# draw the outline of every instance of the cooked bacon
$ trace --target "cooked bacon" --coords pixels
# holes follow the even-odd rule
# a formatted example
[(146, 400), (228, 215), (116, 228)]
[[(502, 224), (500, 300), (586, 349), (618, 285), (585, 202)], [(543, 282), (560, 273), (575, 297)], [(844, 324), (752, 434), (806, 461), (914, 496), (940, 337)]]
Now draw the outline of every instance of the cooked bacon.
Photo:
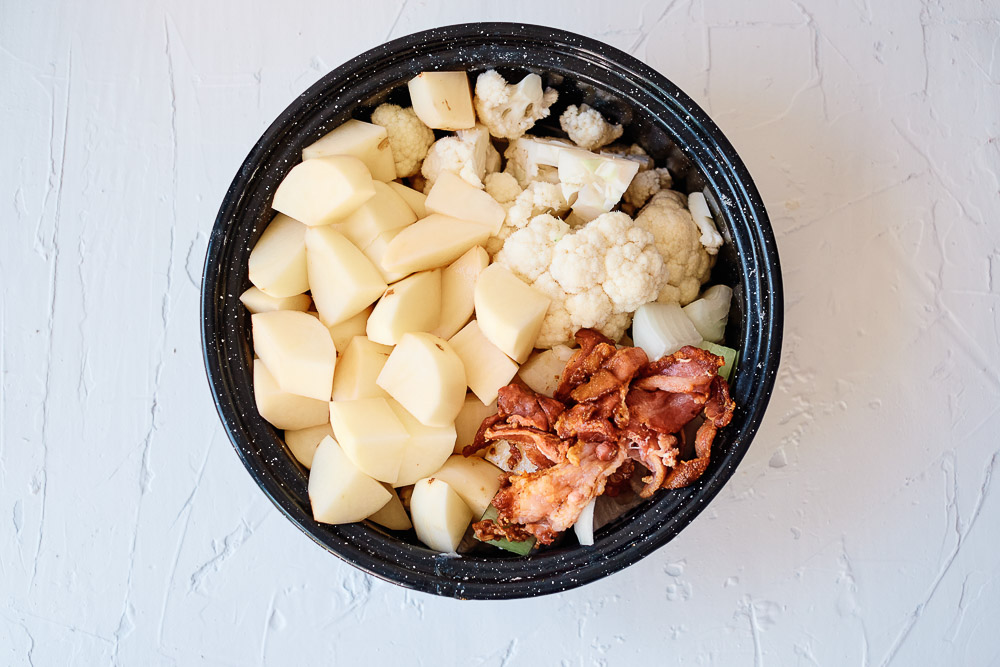
[(625, 431), (628, 442), (627, 455), (645, 466), (652, 473), (641, 481), (646, 483), (639, 495), (644, 498), (651, 497), (656, 490), (662, 487), (667, 474), (668, 469), (676, 465), (679, 452), (677, 445), (678, 439), (675, 435), (658, 433), (638, 423), (631, 423)]
[(542, 430), (548, 430), (565, 407), (560, 401), (537, 394), (529, 388), (513, 383), (500, 388), (498, 395), (498, 413), (507, 418), (509, 422)]
[(626, 458), (618, 469), (608, 477), (607, 483), (605, 487), (604, 496), (615, 497), (630, 489), (630, 481), (635, 469), (634, 461), (630, 458)]
[[(527, 458), (540, 467), (546, 467), (565, 459), (566, 452), (569, 448), (569, 443), (564, 443), (557, 435), (531, 428), (511, 425), (496, 425), (485, 431), (485, 438), (490, 441), (502, 440), (523, 445)], [(531, 455), (535, 450), (545, 458), (537, 459)]]
[(695, 417), (701, 410), (705, 401), (689, 394), (677, 394), (658, 391), (647, 391), (633, 387), (629, 392), (626, 400), (631, 422), (637, 422), (654, 431), (665, 434), (676, 433)]
[(615, 354), (616, 349), (613, 341), (602, 334), (591, 329), (581, 329), (576, 333), (575, 338), (580, 347), (568, 361), (559, 384), (553, 396), (560, 401), (566, 401), (574, 389), (588, 380), (602, 365), (608, 358)]
[(564, 412), (555, 423), (556, 434), (564, 440), (578, 439), (591, 441), (610, 442), (616, 442), (619, 437), (617, 430), (606, 418), (595, 416), (596, 406), (589, 403), (581, 403)]

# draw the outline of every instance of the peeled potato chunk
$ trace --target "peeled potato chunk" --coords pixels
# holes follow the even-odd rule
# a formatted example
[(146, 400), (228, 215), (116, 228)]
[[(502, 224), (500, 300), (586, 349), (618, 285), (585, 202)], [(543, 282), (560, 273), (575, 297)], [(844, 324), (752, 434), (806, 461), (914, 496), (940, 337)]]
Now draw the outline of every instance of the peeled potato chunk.
[(488, 417), (498, 413), (496, 400), (488, 405), (484, 405), (475, 394), (469, 393), (466, 397), (462, 408), (455, 420), (456, 440), (453, 452), (460, 455), (464, 448), (473, 444), (475, 436), (483, 421)]
[(449, 130), (468, 129), (475, 126), (475, 117), (468, 77), (465, 72), (423, 72), (408, 82), (408, 86), (412, 107), (417, 116), (424, 124), (433, 129)]
[(332, 401), (344, 401), (375, 397), (389, 398), (389, 394), (375, 383), (393, 348), (376, 343), (362, 335), (354, 337), (338, 360), (333, 382)]
[(269, 312), (278, 310), (307, 311), (312, 304), (312, 298), (306, 294), (298, 294), (293, 296), (278, 298), (264, 293), (256, 287), (250, 287), (240, 296), (240, 300), (250, 313)]
[(320, 443), (315, 453), (308, 483), (308, 491), (314, 519), (319, 522), (330, 524), (339, 524), (359, 521), (373, 514), (390, 501), (393, 495), (376, 481), (359, 470), (332, 437), (327, 436)]
[(557, 345), (550, 349), (541, 351), (534, 354), (520, 367), (518, 374), (527, 386), (537, 393), (551, 398), (554, 394), (566, 365), (573, 354), (574, 350), (564, 345)]
[(372, 307), (368, 307), (357, 314), (343, 321), (328, 327), (338, 353), (338, 355), (342, 355), (352, 340), (356, 336), (364, 336), (366, 331), (367, 321), (372, 311)]
[(489, 264), (489, 255), (483, 247), (477, 246), (468, 251), (442, 271), (441, 286), (441, 315), (439, 325), (430, 332), (448, 340), (468, 322), (474, 311), (474, 295), (475, 285), (479, 275)]
[(308, 275), (312, 296), (321, 320), (329, 327), (356, 315), (376, 300), (387, 286), (372, 262), (345, 237), (330, 227), (319, 227), (307, 230), (306, 239)]
[(484, 335), (496, 346), (519, 363), (525, 362), (537, 338), (550, 301), (544, 294), (523, 282), (501, 264), (493, 264), (482, 271), (477, 281), (474, 296), (476, 317)]
[(493, 464), (478, 457), (468, 457), (453, 455), (433, 474), (434, 478), (447, 482), (469, 507), (477, 517), (481, 517), (499, 489), (502, 470)]
[(384, 269), (391, 271), (411, 272), (442, 267), (457, 259), (472, 247), (484, 244), (491, 234), (491, 229), (484, 225), (439, 214), (431, 214), (401, 230), (388, 245), (382, 258)]
[(492, 197), (483, 190), (470, 184), (455, 173), (446, 171), (442, 173), (434, 183), (426, 198), (425, 206), (427, 211), (482, 224), (490, 228), (493, 235), (498, 233), (506, 216), (506, 210)]
[(306, 292), (309, 288), (306, 271), (305, 225), (279, 212), (263, 232), (250, 254), (248, 265), (250, 281), (263, 292), (275, 298), (289, 297)]
[(282, 391), (264, 363), (256, 358), (253, 365), (254, 396), (258, 412), (267, 421), (278, 429), (302, 429), (328, 422), (329, 418), (328, 402), (297, 395)]
[(376, 193), (367, 167), (357, 158), (350, 156), (333, 156), (307, 160), (293, 167), (276, 189), (271, 207), (308, 226), (327, 225), (351, 213)]
[(334, 223), (334, 228), (345, 236), (360, 249), (368, 247), (381, 233), (402, 228), (416, 221), (417, 217), (400, 195), (383, 182), (374, 181), (375, 195), (343, 220)]
[(303, 149), (302, 160), (339, 155), (353, 156), (361, 160), (370, 171), (372, 178), (382, 181), (392, 181), (396, 178), (395, 165), (386, 129), (380, 126), (351, 118), (312, 144)]
[(468, 386), (485, 405), (496, 400), (499, 388), (509, 383), (518, 370), (518, 365), (484, 336), (477, 322), (473, 320), (449, 340), (454, 350), (464, 364)]
[(441, 270), (419, 272), (389, 286), (377, 303), (367, 323), (366, 332), (370, 340), (386, 345), (396, 345), (405, 333), (411, 332), (428, 331), (436, 327), (440, 320), (441, 298)]
[(330, 400), (336, 357), (336, 351), (328, 330), (319, 321), (305, 313), (296, 311), (276, 311), (251, 315), (253, 339), (255, 352), (265, 364), (283, 391), (325, 401)]
[(410, 502), (412, 520), (418, 539), (433, 550), (445, 553), (455, 553), (473, 517), (473, 513), (460, 496), (443, 480), (434, 477), (418, 481), (414, 486)]
[(446, 427), (453, 423), (463, 404), (466, 390), (465, 370), (461, 360), (447, 342), (440, 338), (424, 332), (404, 334), (392, 352), (377, 379), (377, 384), (384, 389), (407, 410), (422, 423), (428, 426)]
[(452, 454), (456, 437), (456, 430), (454, 424), (441, 427), (425, 426), (397, 402), (390, 399), (388, 404), (409, 434), (409, 438), (403, 453), (395, 486), (407, 486), (435, 472)]
[(391, 188), (402, 198), (414, 213), (418, 219), (426, 217), (427, 213), (425, 204), (426, 200), (426, 195), (414, 189), (393, 181), (386, 184)]
[(362, 251), (377, 269), (384, 281), (388, 284), (394, 283), (409, 275), (412, 271), (393, 271), (387, 270), (383, 262), (384, 255), (389, 244), (403, 229), (397, 229), (383, 232), (370, 244)]
[(383, 507), (373, 514), (368, 517), (369, 520), (391, 530), (408, 530), (412, 528), (412, 524), (394, 488), (388, 485), (383, 485), (391, 495), (390, 499)]
[(367, 398), (350, 401), (334, 401), (329, 404), (331, 424), (336, 438), (343, 450), (358, 469), (377, 480), (391, 484), (395, 483), (403, 454), (409, 435), (384, 398)]
[(284, 436), (285, 442), (294, 457), (307, 468), (311, 467), (316, 448), (325, 436), (333, 436), (332, 427), (327, 423), (302, 429), (290, 430), (285, 430)]

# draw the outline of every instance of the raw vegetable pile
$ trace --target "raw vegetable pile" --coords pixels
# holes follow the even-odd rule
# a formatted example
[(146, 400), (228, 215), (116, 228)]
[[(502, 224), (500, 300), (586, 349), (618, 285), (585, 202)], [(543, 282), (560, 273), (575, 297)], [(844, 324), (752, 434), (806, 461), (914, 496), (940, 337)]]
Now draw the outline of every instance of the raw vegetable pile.
[[(288, 450), (309, 470), (309, 495), (315, 520), (333, 524), (369, 520), (391, 530), (410, 530), (431, 549), (454, 553), (474, 532), (480, 540), (520, 553), (574, 525), (581, 543), (593, 543), (593, 527), (656, 490), (692, 482), (708, 462), (703, 424), (725, 425), (718, 406), (733, 406), (721, 397), (737, 352), (722, 345), (733, 291), (722, 284), (702, 290), (723, 242), (702, 194), (672, 191), (673, 177), (638, 145), (618, 144), (624, 130), (587, 105), (568, 105), (558, 116), (561, 138), (530, 134), (558, 106), (558, 94), (533, 73), (513, 84), (491, 70), (471, 81), (465, 72), (423, 72), (408, 83), (410, 107), (382, 103), (369, 120), (350, 119), (309, 146), (275, 191), (272, 206), (277, 212), (249, 256), (250, 287), (240, 298), (252, 315), (255, 398), (260, 415), (283, 432)], [(519, 512), (541, 485), (546, 487), (547, 517)], [(592, 467), (601, 483), (578, 489), (565, 480), (581, 480)], [(687, 450), (684, 427), (699, 428), (694, 459)], [(686, 406), (686, 419), (666, 419), (666, 404)], [(567, 417), (539, 420), (557, 402)], [(593, 440), (594, 427), (615, 437)]]

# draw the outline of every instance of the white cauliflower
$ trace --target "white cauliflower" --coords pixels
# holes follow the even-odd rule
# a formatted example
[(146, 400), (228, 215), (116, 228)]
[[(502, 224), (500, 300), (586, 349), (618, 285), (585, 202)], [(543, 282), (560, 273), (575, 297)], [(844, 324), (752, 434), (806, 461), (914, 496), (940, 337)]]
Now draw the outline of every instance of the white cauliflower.
[(484, 180), (485, 187), (485, 191), (499, 203), (505, 207), (512, 203), (522, 191), (521, 187), (514, 176), (506, 172), (496, 172), (487, 174)]
[(396, 167), (397, 178), (411, 177), (418, 172), (430, 146), (434, 143), (434, 132), (418, 118), (412, 108), (405, 108), (392, 104), (381, 104), (372, 113), (371, 122), (386, 129), (390, 146)]
[(448, 171), (458, 174), (464, 180), (477, 187), (483, 187), (483, 179), (486, 174), (497, 171), (500, 166), (500, 156), (491, 143), (488, 131), (483, 125), (477, 125), (473, 128), (457, 131), (455, 135), (442, 138), (431, 144), (420, 171), (426, 180), (423, 192), (428, 193), (441, 172)]
[(536, 121), (549, 116), (549, 108), (558, 98), (557, 91), (550, 88), (543, 91), (541, 78), (536, 74), (529, 74), (517, 84), (508, 84), (504, 77), (493, 69), (479, 75), (476, 82), (474, 103), (478, 117), (493, 136), (512, 140), (520, 137), (533, 127)]
[[(511, 234), (527, 225), (534, 217), (544, 213), (548, 213), (559, 216), (567, 212), (568, 205), (562, 195), (559, 185), (542, 182), (532, 182), (512, 200), (502, 201), (498, 200), (507, 210), (507, 214), (499, 232), (487, 241), (486, 249), (492, 256), (497, 253)], [(494, 190), (498, 187), (494, 178)]]
[(683, 194), (670, 190), (661, 190), (652, 197), (635, 219), (636, 225), (652, 233), (656, 245), (667, 266), (669, 277), (668, 283), (662, 286), (657, 301), (664, 303), (674, 302), (685, 305), (697, 298), (701, 286), (709, 277), (713, 262), (711, 257), (701, 242), (701, 231), (685, 206), (686, 199)]
[(598, 153), (602, 155), (609, 155), (626, 158), (635, 161), (639, 163), (639, 172), (643, 172), (654, 167), (654, 161), (640, 145), (636, 144), (627, 145), (623, 144), (613, 144), (603, 147)]
[(653, 195), (662, 190), (669, 189), (673, 183), (669, 170), (665, 168), (656, 168), (638, 172), (624, 194), (624, 204), (638, 211)]
[(572, 148), (572, 144), (558, 140), (537, 138), (530, 135), (526, 135), (516, 140), (511, 141), (504, 154), (506, 161), (505, 171), (511, 174), (518, 182), (522, 188), (535, 181), (540, 181), (552, 183), (559, 183), (559, 176), (556, 168), (558, 153), (561, 148)]
[(635, 225), (628, 215), (621, 213), (606, 213), (575, 231), (563, 222), (549, 215), (536, 216), (523, 228), (512, 233), (495, 259), (552, 299), (536, 347), (547, 348), (557, 344), (570, 342), (578, 328), (593, 327), (617, 341), (631, 323), (631, 313), (641, 305), (655, 299), (668, 279), (665, 265), (655, 247), (653, 234)]
[(622, 126), (608, 123), (599, 112), (585, 104), (578, 107), (574, 105), (568, 106), (560, 117), (560, 125), (574, 143), (587, 150), (595, 150), (612, 142), (622, 136), (623, 130)]

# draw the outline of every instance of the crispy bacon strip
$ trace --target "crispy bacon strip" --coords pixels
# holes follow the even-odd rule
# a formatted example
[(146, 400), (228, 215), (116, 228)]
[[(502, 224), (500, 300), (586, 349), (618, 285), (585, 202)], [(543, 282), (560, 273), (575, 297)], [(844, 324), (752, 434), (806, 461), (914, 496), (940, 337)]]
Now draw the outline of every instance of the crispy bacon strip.
[(591, 329), (581, 329), (575, 335), (576, 341), (580, 347), (568, 361), (559, 385), (554, 393), (555, 400), (566, 401), (574, 389), (588, 380), (601, 366), (608, 358), (615, 354), (616, 349), (613, 341), (602, 334)]

